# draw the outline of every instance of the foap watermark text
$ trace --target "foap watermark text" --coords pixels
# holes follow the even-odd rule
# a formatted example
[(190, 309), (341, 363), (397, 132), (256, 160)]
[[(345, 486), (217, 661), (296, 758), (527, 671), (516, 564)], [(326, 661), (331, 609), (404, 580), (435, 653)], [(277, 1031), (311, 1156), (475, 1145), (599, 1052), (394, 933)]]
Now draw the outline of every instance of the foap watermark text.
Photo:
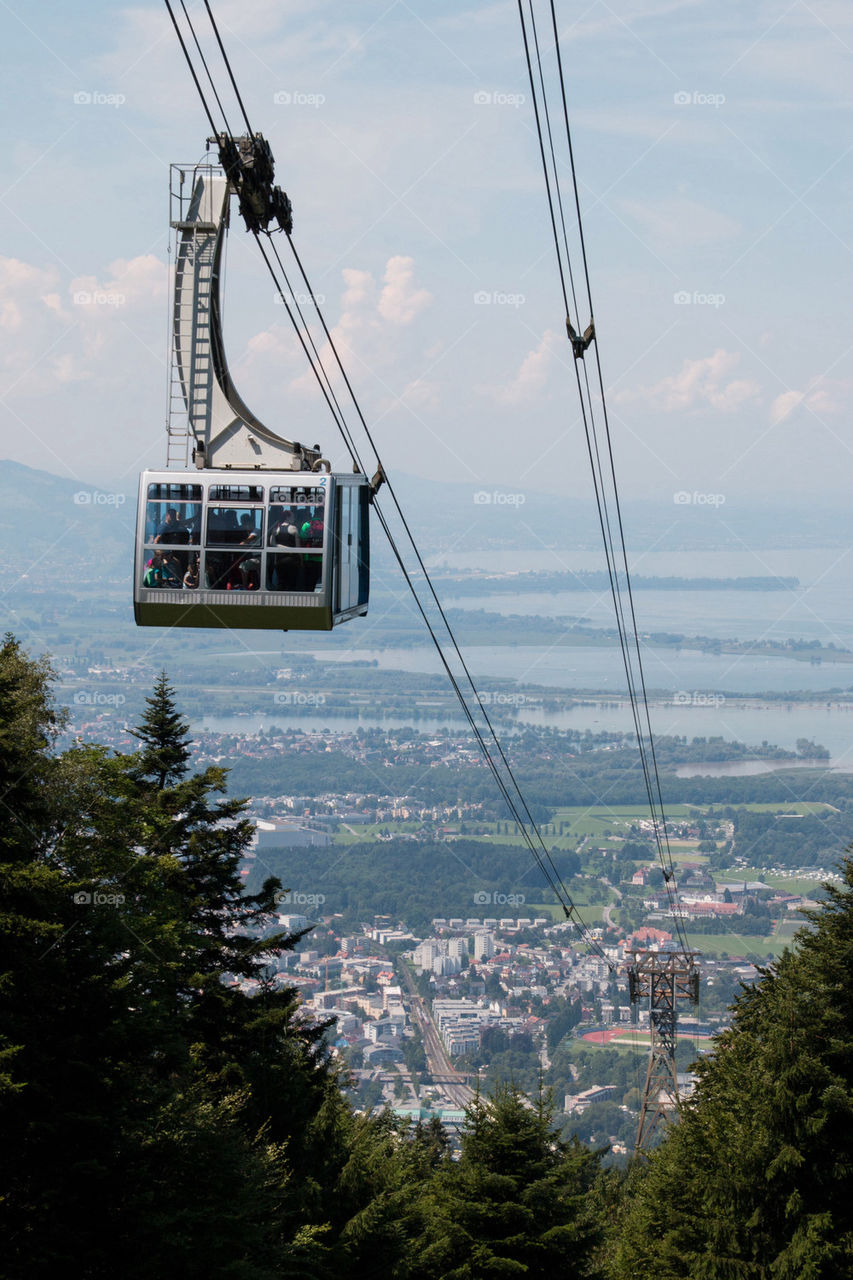
[(108, 893), (101, 891), (80, 890), (74, 893), (73, 900), (76, 905), (115, 906), (122, 906), (126, 900), (125, 895), (118, 893)]
[(682, 491), (676, 491), (673, 496), (674, 505), (690, 505), (718, 507), (724, 505), (727, 497), (723, 494)]
[(95, 490), (80, 490), (73, 495), (73, 503), (78, 506), (106, 506), (121, 507), (126, 501), (126, 495), (122, 493), (111, 493)]
[(478, 694), (478, 700), (482, 706), (512, 706), (517, 707), (523, 705), (528, 701), (527, 696), (521, 693), (503, 692), (500, 691), (492, 692), (485, 691)]
[(275, 901), (278, 905), (318, 908), (325, 903), (326, 897), (322, 894), (300, 892), (289, 890), (280, 890), (275, 895)]
[(517, 308), (525, 304), (526, 300), (525, 295), (518, 293), (507, 293), (499, 291), (478, 290), (473, 296), (474, 305), (484, 305), (507, 306)]
[(274, 693), (274, 701), (276, 705), (297, 706), (323, 706), (327, 700), (325, 694), (319, 693), (295, 691), (283, 691)]
[(718, 108), (727, 102), (725, 95), (720, 93), (709, 93), (696, 90), (692, 91), (678, 91), (673, 94), (673, 103), (678, 106), (695, 105)]
[(322, 106), (326, 101), (325, 95), (321, 93), (308, 93), (300, 91), (279, 91), (273, 94), (273, 104), (278, 105), (287, 105), (308, 106), (316, 109)]
[(682, 290), (674, 293), (673, 298), (674, 305), (683, 305), (709, 306), (717, 308), (725, 304), (726, 298), (724, 294)]
[(726, 698), (723, 694), (698, 691), (686, 691), (682, 690), (675, 693), (672, 700), (673, 705), (686, 706), (712, 706), (717, 707), (725, 704)]
[(487, 891), (481, 891), (473, 893), (473, 904), (481, 906), (491, 905), (496, 906), (510, 906), (515, 907), (524, 905), (526, 900), (524, 894), (512, 892), (508, 893)]
[(73, 94), (73, 101), (75, 105), (88, 105), (120, 107), (126, 103), (126, 95), (118, 93), (106, 93), (97, 91), (78, 91)]
[(125, 695), (118, 693), (91, 692), (84, 690), (76, 690), (73, 699), (74, 704), (79, 706), (108, 707), (118, 707), (124, 705), (127, 700)]
[(480, 106), (484, 105), (507, 106), (518, 108), (525, 103), (525, 95), (520, 93), (509, 93), (501, 91), (488, 91), (480, 90), (473, 93), (473, 100), (476, 105)]
[(500, 491), (490, 491), (481, 490), (473, 493), (473, 501), (475, 505), (492, 505), (521, 507), (526, 501), (526, 495), (522, 493), (512, 493)]

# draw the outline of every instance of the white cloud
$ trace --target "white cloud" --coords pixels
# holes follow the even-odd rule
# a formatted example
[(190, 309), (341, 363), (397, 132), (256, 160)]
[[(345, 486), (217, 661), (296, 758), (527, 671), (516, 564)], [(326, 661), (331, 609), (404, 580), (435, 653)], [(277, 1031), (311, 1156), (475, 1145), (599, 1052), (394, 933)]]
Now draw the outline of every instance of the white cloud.
[(770, 420), (774, 425), (781, 422), (801, 406), (818, 416), (839, 414), (849, 407), (851, 384), (841, 381), (832, 381), (822, 383), (815, 383), (804, 390), (791, 389), (779, 395), (771, 405)]
[(151, 349), (155, 342), (161, 357), (163, 310), (167, 284), (167, 267), (152, 255), (113, 261), (102, 275), (84, 275), (63, 283), (57, 267), (36, 265), (12, 258), (0, 258), (0, 328), (5, 336), (0, 355), (0, 369), (4, 375), (0, 389), (3, 396), (14, 398), (39, 398), (96, 375), (103, 381), (126, 380), (128, 367), (139, 359), (127, 346), (136, 347), (140, 340)]
[[(100, 280), (94, 275), (75, 277), (69, 286), (72, 302), (81, 308), (81, 315), (90, 318), (99, 314), (98, 308), (106, 307), (138, 309), (153, 303), (159, 303), (165, 298), (168, 279), (167, 269), (164, 263), (154, 255), (148, 254), (130, 259), (118, 259), (110, 264), (105, 279)], [(90, 301), (85, 301), (88, 294)]]
[(754, 379), (728, 379), (729, 375), (741, 361), (738, 353), (717, 349), (711, 356), (684, 361), (678, 374), (666, 377), (651, 386), (639, 387), (618, 393), (614, 398), (616, 403), (641, 403), (651, 410), (666, 412), (675, 412), (699, 408), (707, 405), (722, 412), (731, 412), (760, 394), (761, 386)]
[(388, 260), (384, 276), (384, 287), (379, 299), (378, 310), (383, 319), (398, 325), (409, 325), (415, 318), (431, 301), (431, 294), (425, 289), (416, 289), (411, 286), (414, 270), (414, 262), (412, 258), (398, 255)]
[(507, 405), (515, 405), (523, 403), (543, 390), (555, 361), (554, 353), (560, 338), (558, 332), (550, 329), (545, 332), (538, 346), (528, 353), (523, 360), (515, 377), (508, 383), (488, 391), (498, 402)]
[(0, 258), (0, 328), (3, 332), (3, 342), (0, 346), (1, 394), (5, 397), (13, 396), (42, 395), (65, 377), (59, 377), (57, 362), (59, 354), (56, 346), (69, 324), (69, 318), (57, 304), (58, 271), (53, 267), (41, 267), (13, 258)]
[(786, 418), (802, 401), (805, 395), (802, 391), (791, 390), (777, 397), (772, 403), (770, 417), (772, 423), (777, 424)]
[[(431, 293), (417, 284), (414, 258), (397, 254), (387, 259), (381, 274), (349, 266), (341, 269), (340, 311), (334, 325), (335, 300), (328, 297), (323, 308), (333, 341), (363, 409), (374, 422), (400, 404), (416, 413), (434, 410), (440, 404), (442, 385), (423, 376), (430, 363), (425, 351), (434, 340), (434, 333), (425, 333), (418, 320), (432, 301)], [(262, 420), (275, 426), (283, 411), (295, 424), (281, 430), (305, 438), (326, 438), (329, 433), (328, 413), (314, 374), (286, 318), (248, 339), (241, 359), (231, 359), (232, 374), (243, 396)], [(313, 316), (313, 307), (304, 310), (325, 368), (349, 421), (352, 406), (329, 344)]]

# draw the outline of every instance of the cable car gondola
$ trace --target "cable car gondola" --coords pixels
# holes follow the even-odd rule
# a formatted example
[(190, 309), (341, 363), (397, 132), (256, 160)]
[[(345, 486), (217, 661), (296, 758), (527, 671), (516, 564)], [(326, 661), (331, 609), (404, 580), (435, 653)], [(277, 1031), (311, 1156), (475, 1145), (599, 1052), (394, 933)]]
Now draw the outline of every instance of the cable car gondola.
[[(333, 474), (319, 449), (283, 439), (256, 419), (232, 385), (224, 353), (219, 292), (220, 267), (231, 195), (238, 191), (237, 163), (248, 173), (269, 148), (259, 134), (229, 142), (230, 177), (216, 164), (204, 163), (190, 169), (171, 166), (172, 228), (176, 231), (167, 470), (144, 472), (140, 481), (134, 574), (134, 608), (137, 625), (322, 631), (367, 612), (369, 588), (369, 506), (373, 485), (364, 474)], [(269, 205), (276, 217), (290, 204), (277, 187)]]
[(368, 481), (359, 476), (255, 471), (201, 472), (145, 471), (140, 484), (137, 541), (135, 611), (139, 625), (326, 630), (368, 610)]

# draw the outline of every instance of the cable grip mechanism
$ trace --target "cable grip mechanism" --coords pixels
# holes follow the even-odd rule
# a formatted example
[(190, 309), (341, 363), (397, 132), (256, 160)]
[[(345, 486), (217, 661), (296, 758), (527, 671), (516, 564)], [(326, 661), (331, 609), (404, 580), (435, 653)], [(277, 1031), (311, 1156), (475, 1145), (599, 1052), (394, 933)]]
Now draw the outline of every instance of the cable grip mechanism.
[(566, 322), (567, 333), (570, 341), (575, 359), (583, 359), (585, 352), (595, 337), (594, 321), (591, 319), (589, 324), (582, 335), (578, 335), (572, 325), (568, 316)]

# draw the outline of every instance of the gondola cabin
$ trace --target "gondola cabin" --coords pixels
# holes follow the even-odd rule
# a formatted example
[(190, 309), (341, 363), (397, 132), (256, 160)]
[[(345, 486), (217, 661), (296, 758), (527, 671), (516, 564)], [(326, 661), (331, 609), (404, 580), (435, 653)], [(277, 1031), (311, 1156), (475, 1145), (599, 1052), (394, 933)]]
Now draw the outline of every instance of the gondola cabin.
[(311, 472), (169, 470), (143, 472), (139, 492), (134, 591), (135, 620), (142, 626), (225, 627), (232, 629), (325, 630), (367, 612), (369, 583), (369, 483), (365, 476)]

